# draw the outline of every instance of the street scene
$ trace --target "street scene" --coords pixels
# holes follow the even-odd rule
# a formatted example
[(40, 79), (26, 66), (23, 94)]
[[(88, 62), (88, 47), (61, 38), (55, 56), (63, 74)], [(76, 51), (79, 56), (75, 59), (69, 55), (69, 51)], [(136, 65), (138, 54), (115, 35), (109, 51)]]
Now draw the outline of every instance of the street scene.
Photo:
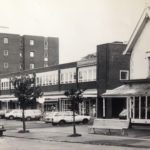
[(150, 36), (150, 0), (144, 0), (60, 0), (1, 0), (0, 11), (1, 24), (0, 25), (0, 150), (25, 150), (29, 149), (42, 150), (73, 150), (78, 149), (89, 150), (93, 149), (98, 150), (110, 150), (108, 149), (124, 150), (150, 149), (150, 46), (149, 42)]
[[(43, 149), (60, 149), (60, 147), (63, 149), (71, 149), (73, 150), (77, 148), (88, 149), (93, 149), (91, 148), (100, 149), (111, 149), (113, 148), (121, 150), (128, 149), (149, 149), (150, 147), (150, 136), (147, 132), (150, 128), (140, 127), (135, 126), (133, 127), (134, 129), (128, 131), (128, 136), (121, 136), (119, 131), (115, 131), (114, 130), (112, 135), (105, 135), (105, 131), (99, 131), (99, 134), (89, 134), (88, 131), (88, 126), (90, 125), (77, 125), (77, 132), (81, 134), (82, 136), (74, 138), (69, 136), (73, 133), (72, 125), (54, 126), (51, 125), (53, 124), (46, 124), (41, 121), (33, 121), (27, 122), (27, 127), (30, 131), (29, 133), (21, 134), (23, 133), (18, 133), (18, 132), (22, 126), (21, 121), (9, 120), (6, 121), (2, 120), (1, 121), (5, 122), (5, 125), (7, 130), (4, 134), (4, 136), (0, 138), (0, 140), (1, 148), (5, 150), (6, 149), (10, 149), (14, 150), (18, 149), (18, 144), (22, 146), (19, 147), (20, 150), (24, 150), (30, 148), (37, 148), (42, 150)], [(12, 124), (11, 126), (8, 124)]]

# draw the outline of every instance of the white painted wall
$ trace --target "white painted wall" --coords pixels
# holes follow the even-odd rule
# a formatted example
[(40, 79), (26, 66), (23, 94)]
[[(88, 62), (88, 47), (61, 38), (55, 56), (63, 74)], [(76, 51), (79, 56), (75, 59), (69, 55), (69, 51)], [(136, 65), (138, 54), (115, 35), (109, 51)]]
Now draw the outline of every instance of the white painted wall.
[(150, 19), (145, 26), (145, 27), (142, 32), (135, 45), (132, 52), (130, 62), (130, 79), (144, 79), (150, 77), (149, 65), (148, 61), (148, 57), (150, 57)]

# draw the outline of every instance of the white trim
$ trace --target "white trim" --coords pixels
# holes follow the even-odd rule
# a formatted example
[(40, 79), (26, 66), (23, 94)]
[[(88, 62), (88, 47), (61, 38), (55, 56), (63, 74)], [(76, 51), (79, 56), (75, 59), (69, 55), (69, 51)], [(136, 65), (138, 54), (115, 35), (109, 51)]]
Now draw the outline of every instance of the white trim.
[(126, 48), (124, 52), (123, 53), (124, 55), (131, 52), (128, 51), (132, 51), (133, 48), (135, 43), (140, 35), (140, 34), (145, 26), (146, 22), (146, 20), (150, 18), (150, 8), (149, 7), (145, 9), (140, 18), (131, 36), (129, 40)]
[[(127, 70), (120, 70), (120, 80), (128, 80), (129, 78), (129, 71)], [(122, 71), (123, 72), (126, 73), (126, 79), (122, 79), (121, 76)]]

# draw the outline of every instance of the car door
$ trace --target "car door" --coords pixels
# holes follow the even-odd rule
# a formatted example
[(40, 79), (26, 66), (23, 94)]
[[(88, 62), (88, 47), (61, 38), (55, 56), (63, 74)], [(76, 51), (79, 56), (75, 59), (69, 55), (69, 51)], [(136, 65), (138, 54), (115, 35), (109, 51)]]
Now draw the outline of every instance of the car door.
[(73, 116), (71, 112), (65, 112), (64, 115), (64, 120), (69, 123), (73, 122)]
[(77, 122), (81, 122), (82, 121), (82, 117), (76, 113), (75, 114), (75, 121)]

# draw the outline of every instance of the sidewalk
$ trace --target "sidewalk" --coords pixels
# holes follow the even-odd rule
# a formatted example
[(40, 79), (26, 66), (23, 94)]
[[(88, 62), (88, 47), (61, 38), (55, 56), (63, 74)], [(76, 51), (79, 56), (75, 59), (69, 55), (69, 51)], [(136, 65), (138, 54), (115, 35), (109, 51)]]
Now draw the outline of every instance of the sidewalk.
[(68, 136), (72, 134), (72, 126), (66, 127), (56, 127), (44, 128), (34, 129), (30, 129), (30, 133), (18, 133), (18, 130), (9, 130), (4, 133), (5, 136), (10, 137), (21, 138), (25, 138), (34, 140), (35, 139), (47, 141), (65, 142), (72, 143), (92, 144), (95, 145), (103, 145), (122, 146), (126, 147), (143, 148), (150, 148), (150, 130), (138, 129), (129, 129), (128, 131), (128, 135), (124, 136), (122, 136), (121, 137), (120, 132), (113, 131), (112, 134), (113, 135), (104, 135), (104, 131), (100, 131), (99, 134), (88, 134), (88, 127), (86, 126), (77, 126), (77, 133), (83, 134), (81, 135), (83, 136), (75, 137), (70, 137)]

